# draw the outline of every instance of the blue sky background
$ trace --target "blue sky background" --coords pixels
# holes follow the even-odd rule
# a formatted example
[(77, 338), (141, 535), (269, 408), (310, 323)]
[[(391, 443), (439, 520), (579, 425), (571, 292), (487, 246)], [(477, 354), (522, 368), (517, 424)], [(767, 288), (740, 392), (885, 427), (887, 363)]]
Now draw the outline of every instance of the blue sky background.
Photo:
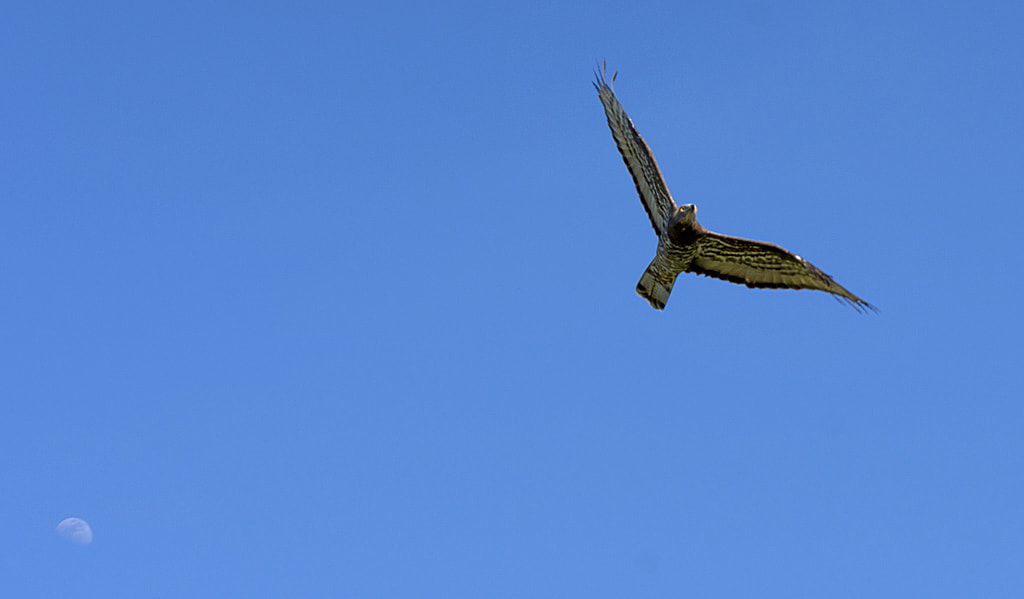
[[(0, 595), (12, 597), (297, 597), (1019, 597), (1024, 595), (1024, 418), (1021, 221), (1024, 180), (1024, 11), (1018, 2), (808, 2), (388, 3), (25, 3), (5, 8), (0, 24), (0, 259), (2, 263), (0, 471)], [(676, 200), (697, 203), (703, 225), (719, 232), (773, 241), (803, 255), (882, 311), (863, 316), (820, 293), (753, 290), (691, 275), (680, 277), (665, 313), (654, 312), (632, 289), (655, 250), (655, 238), (612, 140), (591, 81), (596, 58), (619, 71), (616, 92), (658, 158)], [(90, 521), (96, 540), (87, 547), (64, 542), (53, 528), (69, 515)]]

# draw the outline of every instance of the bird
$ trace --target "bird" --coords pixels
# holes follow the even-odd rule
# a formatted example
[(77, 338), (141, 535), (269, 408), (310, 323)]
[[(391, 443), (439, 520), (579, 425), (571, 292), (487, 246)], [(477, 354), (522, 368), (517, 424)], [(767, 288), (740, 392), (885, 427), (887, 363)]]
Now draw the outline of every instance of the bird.
[(697, 220), (697, 207), (690, 202), (678, 207), (673, 199), (651, 149), (637, 130), (612, 90), (618, 71), (607, 81), (607, 67), (604, 62), (595, 69), (595, 85), (616, 145), (629, 172), (658, 239), (656, 255), (637, 283), (636, 292), (657, 310), (664, 310), (678, 275), (684, 272), (711, 277), (754, 288), (810, 289), (823, 291), (860, 312), (868, 310), (877, 312), (877, 308), (849, 291), (804, 258), (775, 244), (719, 234), (706, 229)]

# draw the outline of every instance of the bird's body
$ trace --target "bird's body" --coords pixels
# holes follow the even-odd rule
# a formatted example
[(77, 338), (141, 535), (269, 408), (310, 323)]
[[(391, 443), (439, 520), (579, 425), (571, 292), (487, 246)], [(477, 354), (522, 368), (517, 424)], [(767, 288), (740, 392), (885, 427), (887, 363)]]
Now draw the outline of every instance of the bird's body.
[(875, 309), (871, 305), (836, 283), (830, 276), (799, 256), (774, 244), (721, 235), (705, 229), (696, 219), (697, 208), (692, 204), (677, 206), (671, 195), (650, 149), (638, 132), (616, 97), (602, 69), (595, 84), (616, 144), (631, 175), (658, 239), (656, 255), (637, 284), (636, 291), (658, 310), (664, 309), (677, 276), (683, 271), (713, 277), (754, 288), (782, 288), (822, 290), (858, 309)]

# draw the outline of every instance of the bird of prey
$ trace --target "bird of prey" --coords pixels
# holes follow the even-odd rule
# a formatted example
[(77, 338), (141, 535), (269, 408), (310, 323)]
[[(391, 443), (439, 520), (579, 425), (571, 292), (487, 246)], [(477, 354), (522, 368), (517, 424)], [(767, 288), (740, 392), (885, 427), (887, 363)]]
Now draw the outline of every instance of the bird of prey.
[[(635, 185), (658, 239), (656, 255), (640, 279), (635, 290), (656, 309), (663, 311), (677, 277), (682, 272), (708, 276), (755, 288), (781, 288), (822, 290), (860, 311), (875, 308), (837, 283), (827, 274), (803, 258), (777, 245), (714, 233), (704, 228), (696, 219), (697, 207), (689, 203), (677, 207), (670, 193), (650, 148), (638, 132), (606, 80), (606, 69), (603, 65), (600, 71), (595, 71), (597, 90), (615, 142)], [(610, 78), (613, 85), (618, 72)]]

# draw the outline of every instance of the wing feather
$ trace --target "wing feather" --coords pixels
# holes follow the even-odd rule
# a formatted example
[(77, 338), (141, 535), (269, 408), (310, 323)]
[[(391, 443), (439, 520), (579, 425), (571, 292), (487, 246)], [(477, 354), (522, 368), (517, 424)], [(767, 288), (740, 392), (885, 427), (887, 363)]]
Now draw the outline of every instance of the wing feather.
[(877, 311), (875, 307), (855, 295), (837, 283), (827, 274), (803, 258), (775, 244), (739, 238), (709, 232), (696, 242), (698, 246), (694, 259), (686, 271), (745, 285), (752, 288), (775, 288), (808, 289), (824, 291), (860, 310), (867, 309)]
[[(605, 111), (607, 121), (618, 149), (632, 177), (641, 200), (656, 233), (660, 236), (664, 231), (667, 220), (677, 208), (651, 150), (638, 132), (606, 80), (606, 67), (596, 73), (597, 81), (594, 83)], [(612, 78), (613, 84), (617, 72)]]

